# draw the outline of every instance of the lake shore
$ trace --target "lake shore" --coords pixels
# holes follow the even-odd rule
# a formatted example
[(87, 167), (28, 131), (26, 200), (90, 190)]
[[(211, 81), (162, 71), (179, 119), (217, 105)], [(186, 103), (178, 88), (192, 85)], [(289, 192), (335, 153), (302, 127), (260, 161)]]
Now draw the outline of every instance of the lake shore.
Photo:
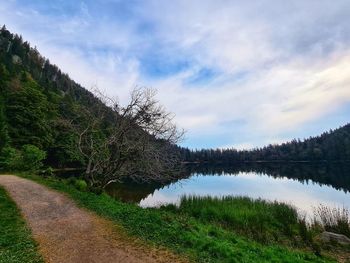
[[(250, 235), (237, 231), (237, 227), (227, 228), (231, 224), (220, 222), (219, 218), (214, 220), (188, 213), (187, 209), (168, 206), (158, 209), (152, 208), (144, 209), (136, 205), (124, 203), (116, 200), (105, 194), (99, 195), (84, 191), (77, 190), (73, 185), (69, 185), (66, 180), (61, 180), (29, 175), (21, 175), (30, 179), (67, 194), (80, 206), (86, 208), (111, 221), (121, 225), (125, 228), (126, 232), (133, 236), (139, 237), (151, 245), (165, 247), (178, 254), (188, 257), (195, 262), (231, 262), (233, 258), (238, 262), (285, 262), (333, 262), (332, 257), (334, 258), (339, 252), (337, 247), (327, 251), (321, 250), (321, 257), (318, 253), (318, 248), (304, 242), (299, 232), (298, 225), (295, 217), (291, 216), (293, 223), (293, 230), (289, 241), (285, 234), (286, 230), (278, 227), (273, 230), (274, 221), (265, 222), (267, 233), (273, 235), (279, 235), (281, 239), (267, 242), (258, 239), (256, 234)], [(254, 215), (255, 208), (251, 214), (252, 224), (258, 227), (259, 218), (263, 219), (267, 217), (277, 221), (276, 216), (272, 216), (274, 208), (278, 211), (281, 207), (287, 211), (294, 212), (282, 204), (261, 203), (263, 209), (260, 211), (266, 211), (265, 217), (258, 213)], [(248, 200), (246, 205), (250, 206), (249, 210), (241, 204), (235, 210), (239, 213), (251, 210), (259, 204)], [(342, 249), (342, 255), (347, 255), (347, 250)], [(202, 203), (208, 205), (208, 200)], [(210, 210), (210, 205), (207, 210)]]

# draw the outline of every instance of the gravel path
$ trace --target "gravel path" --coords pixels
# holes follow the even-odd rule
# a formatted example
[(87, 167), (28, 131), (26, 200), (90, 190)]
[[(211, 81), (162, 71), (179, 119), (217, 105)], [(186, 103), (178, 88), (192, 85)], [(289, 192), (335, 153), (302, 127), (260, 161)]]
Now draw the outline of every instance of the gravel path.
[(151, 262), (181, 262), (174, 255), (164, 250), (159, 250), (148, 248), (124, 234), (121, 230), (110, 222), (99, 217), (90, 212), (76, 206), (77, 205), (65, 195), (29, 180), (10, 175), (0, 175), (0, 183), (7, 191), (17, 204), (31, 229), (35, 240), (39, 243), (39, 249), (46, 262), (61, 263), (88, 263), (92, 262), (105, 263), (116, 262), (131, 263), (142, 262), (146, 263)]

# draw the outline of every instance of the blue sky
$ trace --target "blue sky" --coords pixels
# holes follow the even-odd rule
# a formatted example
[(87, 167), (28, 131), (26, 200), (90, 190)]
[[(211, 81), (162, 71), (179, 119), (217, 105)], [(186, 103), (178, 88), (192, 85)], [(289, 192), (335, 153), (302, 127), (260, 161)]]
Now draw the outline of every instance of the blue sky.
[(5, 24), (11, 31), (21, 34), (46, 57), (88, 89), (97, 86), (112, 96), (118, 96), (121, 103), (126, 103), (130, 90), (136, 85), (157, 88), (158, 98), (167, 109), (175, 113), (177, 124), (187, 130), (186, 138), (181, 144), (192, 148), (211, 147), (226, 147), (249, 148), (270, 143), (277, 143), (294, 138), (304, 138), (347, 123), (350, 115), (350, 15), (350, 2), (346, 0), (329, 1), (323, 0), (294, 0), (290, 1), (268, 0), (253, 1), (233, 0), (176, 0), (172, 1), (150, 0), (93, 0), (79, 1), (57, 0), (48, 1), (32, 0), (0, 0), (0, 23)]

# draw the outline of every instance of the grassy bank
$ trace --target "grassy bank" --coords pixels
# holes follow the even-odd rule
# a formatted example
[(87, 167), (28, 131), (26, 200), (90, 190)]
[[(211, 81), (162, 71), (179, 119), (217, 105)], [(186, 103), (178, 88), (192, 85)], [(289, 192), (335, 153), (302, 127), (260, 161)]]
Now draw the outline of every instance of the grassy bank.
[(198, 262), (332, 262), (324, 257), (318, 257), (312, 253), (298, 249), (293, 249), (278, 245), (258, 242), (243, 235), (230, 230), (230, 228), (223, 225), (214, 224), (211, 220), (203, 220), (186, 212), (180, 212), (168, 207), (160, 209), (143, 209), (135, 205), (122, 203), (104, 194), (100, 195), (96, 195), (92, 193), (80, 191), (63, 181), (52, 179), (45, 179), (38, 177), (30, 176), (31, 179), (55, 189), (66, 193), (80, 205), (89, 209), (104, 217), (108, 218), (125, 228), (127, 232), (157, 246), (163, 246), (169, 248), (175, 252), (186, 256)]
[(300, 235), (299, 237), (300, 222), (297, 212), (293, 207), (283, 203), (273, 202), (269, 202), (262, 200), (255, 200), (245, 197), (226, 197), (222, 198), (208, 197), (185, 196), (182, 199), (179, 207), (169, 205), (162, 208), (162, 209), (175, 212), (187, 216), (193, 217), (203, 223), (213, 224), (227, 230), (257, 241), (264, 244), (283, 243), (290, 245), (295, 245), (300, 244)]
[(278, 244), (293, 249), (301, 249), (306, 251), (310, 251), (319, 256), (338, 256), (339, 252), (350, 261), (350, 246), (342, 246), (335, 243), (331, 244), (324, 243), (320, 239), (320, 234), (325, 230), (349, 236), (350, 219), (348, 210), (344, 208), (340, 209), (330, 209), (321, 205), (316, 211), (315, 217), (307, 222), (305, 218), (301, 218), (298, 214), (296, 209), (284, 203), (274, 202), (269, 202), (261, 199), (256, 200), (245, 197), (226, 197), (222, 198), (208, 197), (185, 196), (182, 199), (179, 206), (169, 205), (162, 207), (161, 209), (185, 216), (193, 218), (204, 224), (210, 224), (215, 226), (237, 234), (265, 245), (273, 245)]
[(14, 202), (10, 198), (7, 194), (4, 189), (0, 187), (0, 263), (17, 263), (21, 262), (32, 263), (44, 263), (41, 257), (37, 251), (37, 247), (35, 242), (31, 237), (31, 232), (30, 232), (21, 216), (21, 215)]

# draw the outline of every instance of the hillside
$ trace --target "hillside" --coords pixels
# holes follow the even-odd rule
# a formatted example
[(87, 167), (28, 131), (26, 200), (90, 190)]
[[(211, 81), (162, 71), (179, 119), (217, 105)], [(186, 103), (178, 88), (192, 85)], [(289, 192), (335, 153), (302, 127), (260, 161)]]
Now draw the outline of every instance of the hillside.
[(147, 88), (136, 88), (131, 92), (129, 104), (123, 106), (97, 91), (94, 95), (71, 79), (56, 66), (52, 64), (27, 42), (23, 41), (21, 36), (12, 34), (3, 26), (0, 32), (0, 170), (37, 170), (42, 167), (42, 161), (47, 167), (60, 168), (85, 168), (85, 178), (90, 184), (100, 187), (127, 177), (141, 181), (162, 181), (173, 173), (180, 160), (173, 148), (177, 140), (182, 134), (172, 122), (170, 115), (158, 102), (155, 98), (155, 91)]
[(302, 141), (300, 140), (295, 140), (277, 145), (270, 145), (260, 148), (249, 150), (223, 149), (225, 150), (215, 149), (205, 149), (193, 151), (186, 149), (182, 149), (182, 154), (185, 161), (192, 162), (217, 162), (228, 163), (232, 162), (259, 161), (350, 161), (350, 124), (348, 124), (335, 130), (332, 130), (315, 137), (311, 137)]
[(34, 145), (47, 153), (46, 163), (55, 167), (78, 167), (82, 165), (83, 160), (75, 144), (76, 136), (70, 124), (72, 120), (78, 118), (78, 113), (82, 108), (89, 107), (100, 103), (91, 93), (72, 80), (55, 65), (53, 65), (34, 48), (30, 47), (29, 43), (24, 41), (21, 36), (11, 34), (4, 26), (0, 32), (0, 87), (0, 151), (6, 144), (18, 149), (25, 145)]

